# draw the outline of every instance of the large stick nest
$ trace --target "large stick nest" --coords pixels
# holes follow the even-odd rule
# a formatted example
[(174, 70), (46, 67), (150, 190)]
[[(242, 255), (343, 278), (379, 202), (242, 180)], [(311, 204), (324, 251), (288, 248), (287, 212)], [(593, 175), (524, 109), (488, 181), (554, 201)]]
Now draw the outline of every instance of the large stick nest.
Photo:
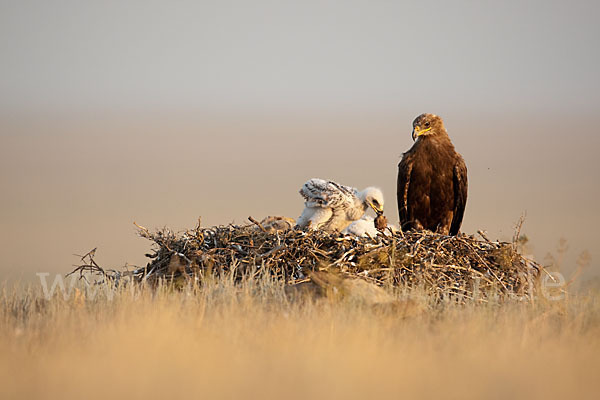
[[(417, 231), (380, 234), (375, 237), (358, 237), (340, 234), (331, 234), (317, 230), (309, 231), (290, 229), (280, 231), (267, 229), (252, 219), (254, 225), (237, 226), (233, 225), (204, 228), (200, 227), (177, 234), (167, 229), (152, 232), (140, 226), (139, 235), (152, 241), (155, 249), (148, 256), (151, 260), (146, 267), (128, 271), (101, 272), (106, 278), (113, 279), (129, 276), (134, 280), (155, 283), (165, 280), (177, 282), (202, 282), (207, 278), (227, 276), (235, 280), (266, 272), (290, 285), (307, 281), (313, 271), (327, 270), (351, 277), (359, 277), (377, 284), (424, 289), (428, 293), (439, 295), (458, 294), (468, 297), (478, 294), (512, 294), (531, 296), (543, 267), (521, 255), (516, 244), (489, 240), (482, 234), (482, 241), (467, 235), (448, 236), (425, 231)], [(88, 264), (75, 271), (95, 271)]]

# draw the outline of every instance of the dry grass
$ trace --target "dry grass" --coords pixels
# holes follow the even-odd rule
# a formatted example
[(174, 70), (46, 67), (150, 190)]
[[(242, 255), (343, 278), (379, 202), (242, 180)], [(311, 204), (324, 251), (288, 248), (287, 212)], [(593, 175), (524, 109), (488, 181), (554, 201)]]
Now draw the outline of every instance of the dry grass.
[(184, 398), (331, 398), (569, 398), (594, 398), (598, 391), (597, 371), (600, 367), (600, 302), (593, 296), (550, 302), (511, 302), (479, 304), (436, 303), (416, 292), (390, 294), (416, 310), (413, 314), (396, 308), (376, 308), (352, 298), (299, 302), (288, 302), (282, 284), (263, 276), (236, 284), (227, 279), (208, 282), (202, 289), (178, 291), (162, 286), (156, 292), (138, 285), (121, 288), (111, 301), (103, 294), (92, 299), (82, 290), (65, 300), (60, 295), (46, 301), (37, 290), (3, 291), (0, 315), (0, 398)]

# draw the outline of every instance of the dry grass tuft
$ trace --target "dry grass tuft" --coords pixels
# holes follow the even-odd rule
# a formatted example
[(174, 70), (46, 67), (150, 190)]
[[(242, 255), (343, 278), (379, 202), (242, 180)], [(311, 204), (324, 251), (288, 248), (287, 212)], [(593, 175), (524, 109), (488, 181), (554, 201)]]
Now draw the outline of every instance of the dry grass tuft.
[(36, 288), (20, 291), (3, 290), (0, 306), (0, 398), (196, 398), (291, 398), (430, 398), (435, 397), (466, 398), (591, 398), (597, 390), (597, 372), (600, 367), (600, 305), (597, 297), (569, 298), (561, 301), (528, 303), (507, 301), (482, 303), (471, 302), (435, 301), (424, 292), (381, 289), (390, 301), (371, 304), (353, 296), (328, 295), (291, 302), (284, 284), (267, 273), (235, 281), (229, 278), (204, 282), (201, 287), (178, 290), (163, 283), (151, 289), (146, 284), (128, 283), (111, 292), (100, 291), (95, 295), (83, 284), (66, 299), (57, 293), (47, 301)]

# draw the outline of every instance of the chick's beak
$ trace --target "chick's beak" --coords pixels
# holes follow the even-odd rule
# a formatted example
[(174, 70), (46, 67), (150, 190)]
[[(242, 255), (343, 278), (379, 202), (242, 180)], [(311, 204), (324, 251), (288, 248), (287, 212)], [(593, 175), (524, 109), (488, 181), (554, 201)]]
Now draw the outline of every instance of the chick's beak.
[(370, 207), (374, 210), (377, 215), (379, 215), (383, 214), (383, 207), (379, 207), (379, 208), (375, 206), (372, 202), (369, 202)]

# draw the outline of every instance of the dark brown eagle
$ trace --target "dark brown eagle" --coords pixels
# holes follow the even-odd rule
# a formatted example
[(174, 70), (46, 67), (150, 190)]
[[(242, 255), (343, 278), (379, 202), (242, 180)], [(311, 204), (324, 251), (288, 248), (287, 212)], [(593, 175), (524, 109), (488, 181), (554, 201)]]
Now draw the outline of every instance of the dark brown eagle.
[(412, 229), (426, 229), (443, 234), (456, 235), (459, 231), (462, 221), (466, 204), (468, 187), (466, 165), (461, 155), (456, 152), (440, 117), (432, 114), (422, 114), (413, 121), (412, 137), (415, 142), (409, 151), (405, 152), (398, 166), (397, 197), (401, 230), (406, 231)]

